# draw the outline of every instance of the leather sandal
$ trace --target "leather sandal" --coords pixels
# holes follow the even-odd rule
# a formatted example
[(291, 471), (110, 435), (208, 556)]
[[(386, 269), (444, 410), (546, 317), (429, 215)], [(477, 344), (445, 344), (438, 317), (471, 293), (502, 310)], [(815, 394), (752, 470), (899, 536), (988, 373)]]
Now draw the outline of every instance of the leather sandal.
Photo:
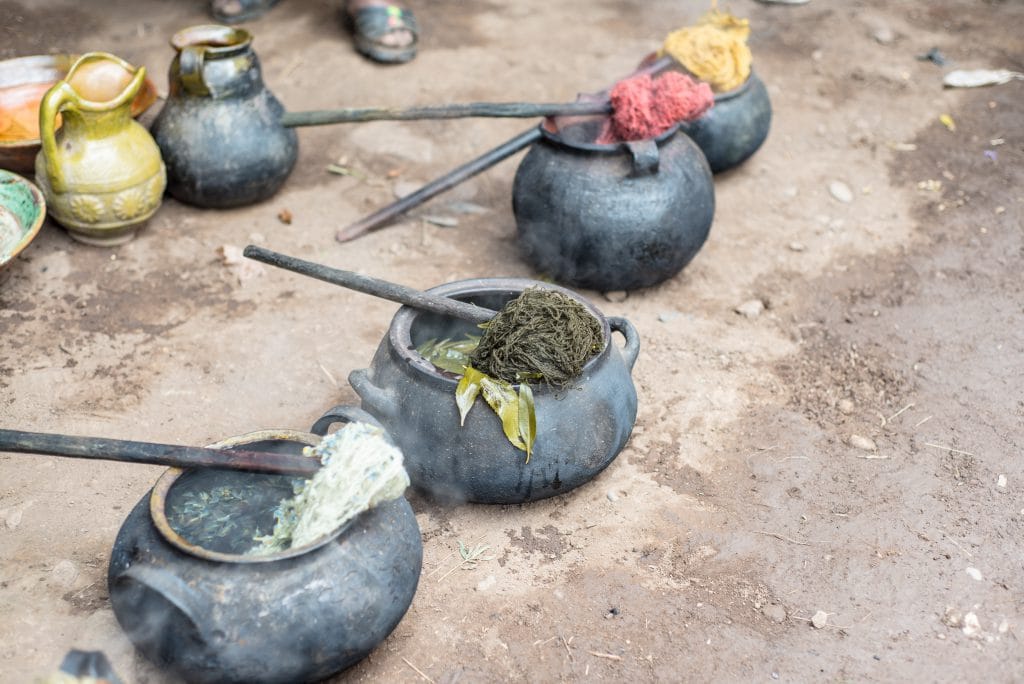
[[(418, 25), (411, 10), (395, 5), (371, 5), (358, 8), (354, 13), (347, 13), (351, 22), (356, 50), (372, 60), (383, 63), (402, 63), (410, 61), (416, 56), (418, 37)], [(402, 30), (409, 31), (412, 36), (412, 42), (403, 46), (391, 46), (380, 42), (383, 37), (392, 32)]]

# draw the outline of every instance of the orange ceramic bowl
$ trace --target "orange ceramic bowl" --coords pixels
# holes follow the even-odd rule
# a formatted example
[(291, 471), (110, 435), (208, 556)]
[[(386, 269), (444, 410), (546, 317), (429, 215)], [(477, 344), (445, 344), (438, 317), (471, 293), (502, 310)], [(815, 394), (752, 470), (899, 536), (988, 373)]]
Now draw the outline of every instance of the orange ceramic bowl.
[[(22, 57), (0, 61), (0, 168), (31, 175), (34, 171), (34, 160), (40, 148), (38, 121), (40, 101), (50, 87), (63, 78), (79, 55), (58, 54)], [(153, 104), (157, 98), (157, 92), (154, 84), (148, 77), (132, 105), (132, 116), (138, 116)]]

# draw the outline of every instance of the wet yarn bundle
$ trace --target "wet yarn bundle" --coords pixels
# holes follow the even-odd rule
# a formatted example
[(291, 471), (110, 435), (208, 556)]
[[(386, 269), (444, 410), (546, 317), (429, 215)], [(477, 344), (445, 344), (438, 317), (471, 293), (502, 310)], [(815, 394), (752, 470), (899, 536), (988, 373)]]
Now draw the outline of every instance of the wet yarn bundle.
[(708, 83), (715, 92), (729, 91), (742, 85), (750, 75), (752, 57), (747, 41), (750, 32), (749, 21), (713, 8), (695, 24), (670, 33), (665, 40), (660, 53), (669, 55), (699, 79)]
[(595, 141), (599, 144), (609, 144), (617, 142), (642, 140), (656, 137), (682, 121), (694, 120), (704, 114), (714, 103), (714, 95), (708, 83), (698, 82), (685, 74), (669, 71), (653, 79), (648, 73), (621, 80), (615, 85), (609, 95), (614, 112)]
[(580, 374), (586, 362), (604, 347), (603, 330), (598, 320), (580, 303), (562, 293), (540, 288), (528, 288), (510, 302), (489, 322), (476, 348), (469, 357), (472, 367), (492, 377), (511, 383), (535, 380), (541, 380), (555, 387), (564, 387)]

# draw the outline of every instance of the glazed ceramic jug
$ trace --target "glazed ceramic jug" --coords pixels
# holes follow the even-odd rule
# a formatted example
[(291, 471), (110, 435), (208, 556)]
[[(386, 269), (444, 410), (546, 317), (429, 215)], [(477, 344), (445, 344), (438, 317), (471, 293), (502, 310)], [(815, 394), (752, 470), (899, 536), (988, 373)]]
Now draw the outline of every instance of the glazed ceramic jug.
[(171, 44), (178, 52), (169, 69), (169, 97), (152, 130), (168, 167), (169, 193), (177, 199), (200, 207), (225, 208), (254, 203), (270, 197), (281, 187), (295, 164), (298, 149), (297, 134), (279, 123), (284, 108), (263, 83), (259, 61), (251, 47), (252, 35), (242, 29), (216, 25), (203, 25), (184, 29), (173, 36)]
[(40, 130), (42, 147), (35, 164), (36, 179), (45, 196), (50, 216), (66, 228), (72, 237), (82, 242), (98, 245), (117, 245), (130, 240), (138, 229), (160, 206), (166, 183), (166, 176), (159, 149), (147, 130), (132, 118), (131, 104), (145, 82), (145, 68), (133, 66), (110, 53), (86, 53), (74, 63), (63, 80), (56, 83), (43, 98), (40, 108)]

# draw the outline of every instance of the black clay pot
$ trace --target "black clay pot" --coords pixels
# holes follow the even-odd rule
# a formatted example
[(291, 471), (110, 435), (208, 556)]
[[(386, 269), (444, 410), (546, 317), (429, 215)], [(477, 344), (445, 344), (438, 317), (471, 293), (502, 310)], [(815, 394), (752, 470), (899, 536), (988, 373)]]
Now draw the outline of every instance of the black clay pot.
[[(714, 188), (709, 167), (697, 146), (686, 136), (672, 130), (655, 139), (607, 145), (576, 142), (573, 130), (556, 131), (550, 119), (542, 128), (542, 139), (533, 145), (516, 172), (513, 189), (513, 207), (523, 256), (537, 271), (567, 285), (604, 291), (633, 289), (654, 285), (674, 276), (694, 257), (706, 240), (714, 215)], [(597, 136), (580, 135), (578, 139), (592, 139)]]
[[(115, 540), (108, 572), (110, 600), (117, 619), (135, 645), (149, 660), (192, 683), (286, 683), (319, 681), (361, 660), (395, 628), (411, 604), (423, 561), (420, 533), (409, 503), (402, 497), (359, 515), (351, 524), (304, 547), (266, 556), (234, 555), (191, 545), (172, 528), (164, 511), (177, 492), (196, 478), (231, 477), (271, 480), (280, 476), (207, 469), (169, 470), (131, 512)], [(213, 446), (297, 453), (320, 438), (313, 434), (290, 431), (264, 431), (230, 439)], [(338, 407), (317, 423), (324, 430), (338, 420), (373, 420), (355, 407)]]
[(279, 124), (284, 108), (263, 83), (259, 61), (251, 46), (251, 35), (242, 29), (207, 24), (182, 30), (172, 38), (171, 44), (178, 52), (169, 69), (169, 98), (152, 126), (152, 133), (161, 151), (167, 170), (169, 194), (180, 200), (199, 207), (226, 208), (251, 204), (269, 198), (282, 186), (295, 164), (298, 148), (296, 132)]
[[(532, 386), (536, 405), (537, 435), (531, 460), (526, 464), (525, 453), (510, 445), (496, 416), (479, 396), (461, 428), (455, 397), (458, 376), (438, 369), (414, 350), (429, 339), (461, 338), (464, 332), (480, 333), (472, 324), (404, 307), (397, 312), (368, 369), (352, 371), (348, 380), (362, 400), (362, 407), (384, 424), (402, 450), (413, 487), (441, 501), (467, 501), (481, 503), (521, 503), (561, 494), (590, 480), (613, 461), (627, 441), (636, 418), (637, 397), (630, 373), (639, 352), (639, 338), (633, 326), (623, 318), (606, 318), (580, 295), (559, 287), (525, 279), (488, 278), (456, 282), (433, 288), (431, 292), (498, 310), (529, 286), (539, 286), (565, 293), (583, 304), (601, 323), (605, 341), (602, 351), (588, 362), (574, 386), (557, 392), (546, 385)], [(612, 343), (612, 330), (626, 338), (622, 351)]]
[(746, 82), (735, 90), (715, 95), (715, 105), (703, 116), (695, 121), (681, 124), (681, 129), (694, 140), (703, 152), (713, 173), (725, 171), (739, 165), (756, 152), (768, 135), (772, 114), (771, 104), (765, 85), (752, 71)]

